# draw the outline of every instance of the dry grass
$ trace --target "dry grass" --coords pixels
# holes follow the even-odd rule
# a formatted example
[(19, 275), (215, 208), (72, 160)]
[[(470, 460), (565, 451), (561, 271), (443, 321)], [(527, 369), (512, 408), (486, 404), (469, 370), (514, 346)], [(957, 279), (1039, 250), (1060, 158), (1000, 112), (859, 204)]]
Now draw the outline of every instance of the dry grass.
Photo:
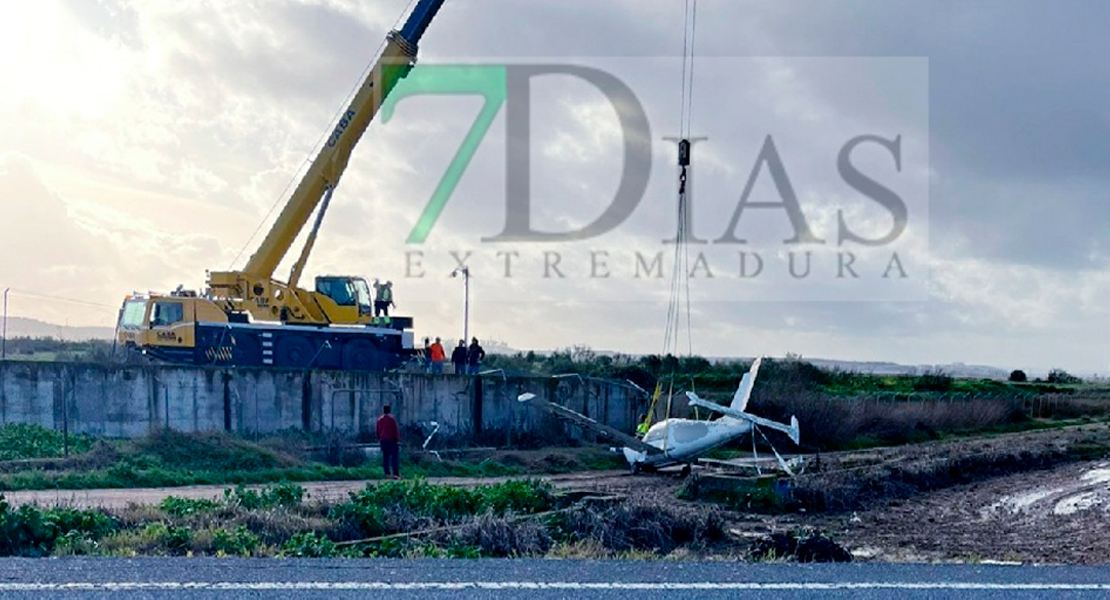
[(944, 433), (977, 431), (1004, 426), (1025, 420), (1021, 400), (993, 398), (956, 400), (896, 401), (879, 401), (835, 397), (813, 392), (763, 396), (752, 404), (751, 411), (769, 418), (786, 421), (792, 415), (797, 416), (802, 428), (802, 445), (805, 449), (828, 451), (877, 444), (894, 444), (924, 441), (937, 438)]
[(680, 547), (704, 548), (725, 538), (723, 513), (720, 508), (703, 506), (693, 507), (666, 505), (643, 499), (627, 499), (608, 506), (587, 506), (563, 516), (561, 527), (570, 541), (596, 540), (603, 547), (614, 552), (642, 551), (647, 550), (665, 555)]

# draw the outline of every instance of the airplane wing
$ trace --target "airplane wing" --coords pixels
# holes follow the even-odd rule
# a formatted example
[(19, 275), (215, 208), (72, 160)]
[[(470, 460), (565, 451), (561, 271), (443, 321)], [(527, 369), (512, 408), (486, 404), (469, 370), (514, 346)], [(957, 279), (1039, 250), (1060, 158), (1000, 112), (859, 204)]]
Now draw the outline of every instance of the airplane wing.
[(689, 405), (704, 408), (734, 418), (747, 420), (754, 424), (785, 432), (795, 444), (800, 444), (800, 433), (799, 424), (796, 417), (792, 416), (790, 425), (786, 425), (745, 412), (701, 399), (692, 392), (686, 392), (689, 401)]
[(640, 439), (598, 422), (595, 420), (560, 405), (545, 401), (531, 393), (525, 393), (518, 396), (518, 401), (548, 411), (556, 416), (570, 421), (603, 437), (614, 441), (634, 450), (651, 454), (662, 454), (663, 450), (645, 443)]
[(762, 357), (757, 357), (748, 372), (742, 376), (741, 381), (730, 405), (734, 409), (742, 411), (746, 409), (746, 406), (750, 398), (754, 387), (754, 383), (760, 369)]

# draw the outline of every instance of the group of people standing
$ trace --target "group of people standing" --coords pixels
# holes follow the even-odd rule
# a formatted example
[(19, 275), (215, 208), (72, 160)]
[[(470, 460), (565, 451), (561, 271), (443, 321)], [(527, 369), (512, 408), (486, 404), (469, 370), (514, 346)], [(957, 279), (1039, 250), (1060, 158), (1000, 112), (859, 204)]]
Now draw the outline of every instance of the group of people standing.
[[(453, 350), (450, 358), (456, 374), (478, 374), (486, 353), (475, 336), (468, 347), (464, 340), (460, 339), (457, 346)], [(444, 371), (444, 365), (447, 359), (446, 353), (440, 338), (436, 337), (433, 343), (430, 338), (425, 338), (422, 358), (429, 373), (441, 375)]]
[[(468, 347), (464, 339), (460, 339), (450, 358), (453, 365), (455, 374), (478, 374), (482, 362), (486, 353), (475, 336)], [(424, 338), (424, 348), (420, 357), (428, 372), (434, 374), (442, 374), (447, 357), (440, 338), (436, 337), (433, 343), (430, 338)], [(383, 284), (376, 278), (372, 285), (375, 293), (373, 310), (375, 317), (384, 316), (388, 321), (390, 308), (396, 306), (393, 296), (392, 281), (387, 281)]]

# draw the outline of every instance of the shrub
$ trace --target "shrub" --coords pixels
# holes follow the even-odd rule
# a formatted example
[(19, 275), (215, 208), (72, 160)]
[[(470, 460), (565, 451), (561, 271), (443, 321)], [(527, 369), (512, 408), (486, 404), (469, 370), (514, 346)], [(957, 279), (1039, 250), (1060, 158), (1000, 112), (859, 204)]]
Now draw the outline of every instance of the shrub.
[(914, 391), (937, 392), (947, 392), (951, 390), (953, 386), (953, 378), (939, 369), (928, 371), (917, 378), (913, 385)]
[(1067, 385), (1081, 383), (1081, 379), (1079, 377), (1072, 375), (1063, 369), (1055, 368), (1049, 371), (1046, 381), (1051, 384), (1065, 384)]
[(45, 556), (51, 554), (59, 538), (70, 536), (96, 540), (115, 530), (119, 524), (102, 512), (60, 508), (42, 510), (26, 504), (13, 511), (5, 499), (0, 494), (0, 556)]
[(1023, 370), (1013, 370), (1009, 376), (1009, 381), (1013, 382), (1022, 383), (1029, 381), (1026, 374)]
[(338, 549), (334, 542), (324, 536), (317, 535), (314, 531), (293, 535), (283, 546), (279, 554), (283, 557), (333, 557), (337, 555)]
[[(65, 439), (62, 433), (36, 424), (7, 424), (0, 428), (0, 460), (62, 457), (65, 450)], [(84, 453), (92, 447), (92, 437), (70, 434), (69, 439), (70, 453)]]
[(477, 550), (482, 557), (513, 557), (543, 555), (551, 548), (553, 541), (544, 524), (535, 520), (524, 520), (512, 521), (490, 510), (475, 517), (462, 526), (446, 546), (455, 550), (455, 555), (461, 552), (464, 556), (470, 551)]
[(251, 556), (258, 550), (261, 544), (260, 538), (242, 525), (231, 531), (222, 528), (216, 529), (213, 535), (213, 548), (218, 554), (237, 556)]
[(232, 490), (228, 489), (224, 491), (224, 503), (230, 505), (236, 505), (248, 510), (254, 510), (271, 508), (296, 506), (302, 502), (305, 492), (304, 488), (298, 485), (289, 483), (285, 483), (274, 486), (263, 488), (259, 491), (247, 489), (241, 485)]
[(605, 507), (586, 507), (566, 513), (562, 518), (559, 526), (564, 536), (572, 542), (596, 538), (605, 548), (616, 551), (649, 550), (664, 553), (668, 553), (682, 545), (702, 546), (724, 538), (724, 520), (722, 511), (715, 507), (681, 508), (662, 505), (646, 499), (633, 499)]
[(217, 508), (219, 505), (216, 501), (208, 499), (196, 499), (168, 496), (159, 503), (158, 507), (168, 514), (176, 517), (180, 517), (209, 512)]
[(351, 501), (333, 507), (328, 516), (356, 529), (358, 535), (370, 537), (407, 530), (417, 526), (427, 526), (433, 523), (457, 522), (467, 517), (487, 512), (497, 515), (541, 512), (552, 507), (555, 501), (550, 485), (537, 480), (512, 481), (488, 486), (479, 486), (471, 489), (429, 484), (422, 480), (393, 482), (371, 485), (356, 493), (351, 493)]

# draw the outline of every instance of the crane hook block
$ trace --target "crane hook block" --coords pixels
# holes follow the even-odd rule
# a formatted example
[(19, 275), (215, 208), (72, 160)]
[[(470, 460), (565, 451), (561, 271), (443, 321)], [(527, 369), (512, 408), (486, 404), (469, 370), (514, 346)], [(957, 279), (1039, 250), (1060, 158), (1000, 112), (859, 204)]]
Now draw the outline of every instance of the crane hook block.
[(678, 165), (684, 167), (689, 166), (690, 162), (691, 142), (687, 139), (682, 139), (678, 144)]

